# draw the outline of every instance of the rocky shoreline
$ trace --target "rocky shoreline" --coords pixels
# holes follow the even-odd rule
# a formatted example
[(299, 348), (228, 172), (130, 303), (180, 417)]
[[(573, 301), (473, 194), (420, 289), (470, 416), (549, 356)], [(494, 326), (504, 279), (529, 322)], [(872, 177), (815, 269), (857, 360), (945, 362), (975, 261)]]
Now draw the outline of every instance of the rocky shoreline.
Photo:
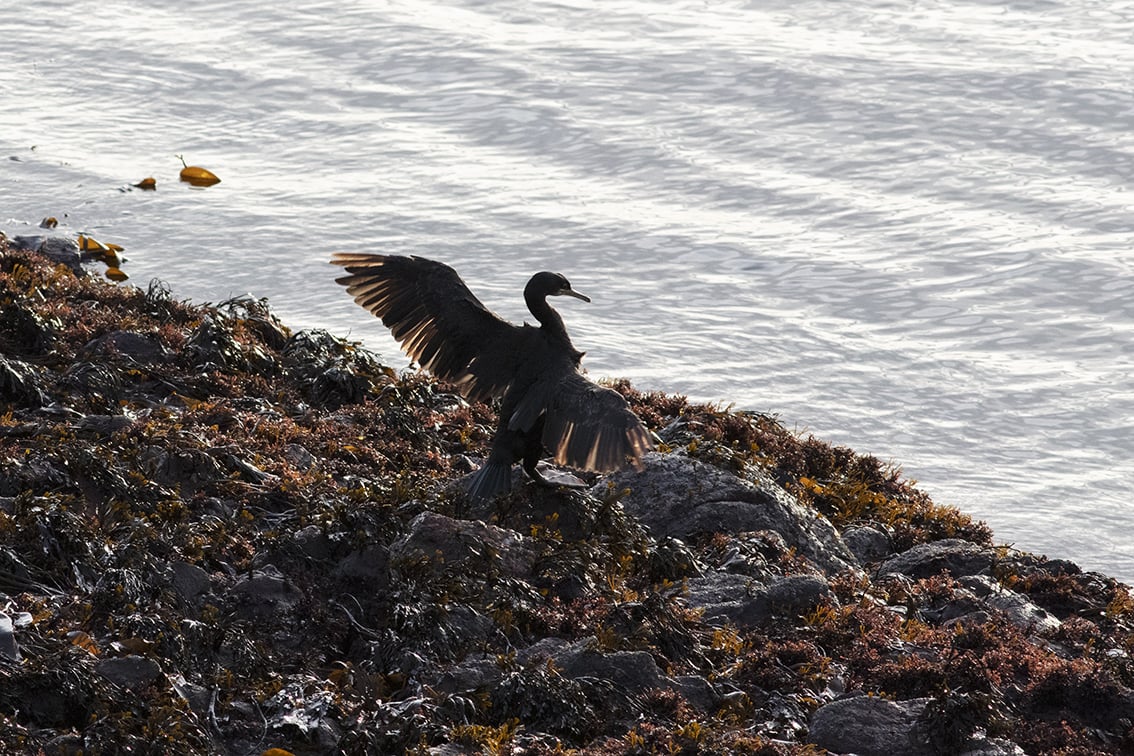
[(673, 754), (1117, 754), (1134, 753), (1134, 601), (1127, 586), (1072, 564), (997, 546), (986, 526), (929, 498), (879, 460), (793, 434), (771, 419), (614, 384), (662, 443), (640, 469), (591, 480), (588, 491), (523, 486), (490, 506), (471, 508), (460, 495), (460, 479), (475, 468), (494, 428), (492, 411), (419, 374), (400, 374), (357, 345), (319, 331), (292, 332), (258, 299), (197, 306), (177, 301), (165, 286), (121, 287), (0, 239), (0, 752), (59, 754)]

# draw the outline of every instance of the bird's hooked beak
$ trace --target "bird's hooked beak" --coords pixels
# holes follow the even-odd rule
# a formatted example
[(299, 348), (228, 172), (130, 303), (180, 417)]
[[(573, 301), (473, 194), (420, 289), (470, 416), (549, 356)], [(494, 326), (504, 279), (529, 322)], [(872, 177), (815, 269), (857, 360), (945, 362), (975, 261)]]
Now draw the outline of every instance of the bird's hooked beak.
[(580, 293), (575, 291), (568, 286), (555, 293), (558, 295), (565, 295), (574, 297), (582, 300), (586, 302), (591, 302), (590, 298)]

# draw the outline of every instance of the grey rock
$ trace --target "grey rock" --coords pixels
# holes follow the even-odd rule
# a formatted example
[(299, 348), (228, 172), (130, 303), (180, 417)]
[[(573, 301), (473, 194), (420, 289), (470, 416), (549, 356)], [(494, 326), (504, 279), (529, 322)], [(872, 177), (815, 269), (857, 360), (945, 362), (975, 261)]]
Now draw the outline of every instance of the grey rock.
[(272, 568), (258, 571), (236, 584), (228, 594), (232, 601), (238, 618), (264, 622), (278, 622), (288, 619), (289, 615), (293, 615), (303, 597), (298, 588)]
[(555, 637), (546, 637), (517, 652), (517, 660), (524, 665), (552, 660), (559, 666), (563, 665), (564, 660), (572, 658), (585, 651), (590, 642), (586, 640), (571, 642)]
[(104, 439), (122, 430), (132, 427), (134, 423), (133, 419), (124, 415), (105, 415), (97, 414), (81, 417), (76, 424), (76, 429), (79, 433)]
[(380, 545), (372, 544), (347, 554), (338, 564), (334, 571), (337, 576), (349, 582), (358, 583), (361, 588), (378, 585), (385, 585), (389, 578), (389, 556), (387, 550)]
[(16, 359), (9, 359), (0, 353), (0, 395), (4, 395), (24, 405), (36, 407), (41, 407), (49, 403), (48, 396), (41, 390), (41, 380), (39, 375), (42, 369)]
[(841, 534), (843, 541), (859, 562), (864, 565), (880, 561), (893, 554), (894, 550), (889, 534), (879, 528), (866, 525), (856, 525), (845, 528)]
[(284, 457), (293, 467), (302, 472), (308, 472), (317, 462), (316, 458), (310, 451), (300, 444), (296, 443), (289, 443), (284, 450)]
[(727, 573), (711, 573), (703, 577), (687, 579), (685, 601), (691, 606), (702, 609), (704, 620), (711, 624), (727, 621), (748, 627), (762, 624), (775, 615), (801, 615), (813, 609), (829, 592), (828, 583), (818, 576), (800, 575), (773, 578), (767, 585), (742, 575)]
[(467, 746), (451, 743), (447, 743), (436, 746), (431, 746), (428, 750), (428, 756), (479, 756), (485, 751), (478, 747)]
[(9, 660), (18, 662), (21, 658), (18, 645), (15, 637), (13, 620), (4, 612), (0, 612), (0, 656)]
[(1011, 623), (1024, 630), (1044, 633), (1058, 630), (1063, 624), (1058, 618), (1032, 602), (1022, 594), (1004, 588), (996, 580), (983, 576), (975, 575), (962, 578), (960, 582), (976, 595), (981, 597), (988, 606), (1003, 613)]
[(129, 656), (107, 659), (100, 661), (95, 668), (97, 672), (112, 683), (132, 690), (143, 688), (156, 682), (163, 677), (161, 668), (157, 662), (146, 657), (130, 655)]
[(829, 595), (829, 587), (827, 581), (813, 575), (790, 575), (774, 579), (768, 586), (766, 593), (767, 599), (773, 612), (791, 616), (798, 615), (813, 609), (825, 598)]
[(522, 577), (530, 574), (536, 558), (535, 548), (519, 533), (477, 521), (456, 520), (433, 512), (423, 512), (411, 522), (408, 533), (393, 544), (390, 550), (390, 562), (394, 569), (408, 569), (428, 565), (439, 570), (461, 570), (466, 567), (479, 572), (488, 567), (502, 574), (513, 577)]
[(209, 591), (211, 586), (208, 573), (198, 566), (185, 562), (176, 562), (171, 565), (173, 587), (176, 592), (183, 600), (192, 603), (201, 595)]
[(77, 244), (74, 240), (62, 237), (24, 236), (16, 236), (11, 239), (15, 249), (34, 251), (46, 257), (55, 263), (65, 265), (78, 275), (85, 275), (81, 265), (83, 258)]
[(203, 450), (169, 448), (158, 446), (150, 446), (141, 451), (139, 458), (143, 472), (157, 484), (169, 487), (181, 486), (183, 490), (191, 490), (227, 478), (226, 473), (212, 456)]
[(620, 500), (626, 512), (637, 517), (658, 539), (668, 536), (686, 539), (706, 533), (769, 530), (777, 532), (799, 553), (812, 561), (828, 574), (852, 568), (856, 561), (831, 524), (820, 514), (805, 507), (767, 475), (759, 471), (751, 472), (747, 479), (677, 453), (665, 454), (653, 452), (644, 456), (642, 470), (626, 469), (600, 482), (591, 490), (598, 498), (606, 494), (608, 482), (618, 489), (628, 488), (630, 493)]
[(492, 686), (502, 678), (503, 674), (499, 661), (491, 657), (481, 656), (467, 659), (451, 668), (440, 673), (432, 687), (443, 693), (450, 694), (465, 693)]
[(926, 578), (947, 571), (955, 578), (985, 572), (990, 568), (993, 561), (993, 554), (992, 550), (961, 539), (944, 539), (937, 541), (917, 545), (886, 560), (879, 568), (879, 575), (894, 574), (903, 574), (915, 579)]
[(89, 355), (107, 355), (124, 357), (139, 363), (165, 362), (171, 354), (157, 339), (130, 331), (118, 330), (103, 335), (87, 343), (82, 351)]
[(177, 675), (172, 679), (174, 691), (182, 697), (197, 716), (208, 717), (215, 704), (216, 696), (216, 691), (205, 687), (188, 682), (183, 676)]
[(764, 584), (747, 576), (731, 573), (713, 572), (700, 577), (687, 579), (684, 584), (685, 589), (684, 600), (689, 606), (702, 610), (703, 620), (711, 624), (718, 624), (725, 620), (733, 621), (740, 612), (744, 603), (761, 595), (765, 588)]
[(810, 721), (809, 741), (829, 751), (842, 754), (852, 753), (858, 756), (933, 756), (934, 750), (920, 743), (916, 733), (918, 721), (930, 699), (913, 699), (905, 701), (893, 701), (879, 697), (864, 695), (832, 701), (816, 710)]
[(998, 738), (990, 739), (986, 734), (978, 732), (965, 747), (965, 750), (958, 756), (1026, 756), (1026, 752), (1018, 745), (1005, 739)]
[(663, 686), (666, 682), (652, 656), (644, 651), (620, 651), (608, 653), (593, 651), (584, 651), (568, 659), (563, 669), (565, 676), (573, 678), (585, 677), (611, 681), (631, 693), (642, 692)]
[(720, 705), (722, 697), (711, 683), (700, 675), (683, 675), (672, 678), (669, 682), (669, 687), (680, 695), (693, 707), (701, 711), (713, 711)]
[(330, 559), (334, 553), (334, 542), (319, 525), (309, 525), (295, 532), (292, 536), (292, 540), (302, 553), (313, 559), (320, 560)]

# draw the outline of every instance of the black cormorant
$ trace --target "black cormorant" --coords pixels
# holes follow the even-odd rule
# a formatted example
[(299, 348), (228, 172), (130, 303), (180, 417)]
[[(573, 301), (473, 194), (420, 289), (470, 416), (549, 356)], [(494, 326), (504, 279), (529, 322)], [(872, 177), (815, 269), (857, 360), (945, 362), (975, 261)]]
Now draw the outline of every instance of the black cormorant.
[(420, 257), (335, 253), (331, 263), (345, 267), (348, 275), (338, 278), (358, 304), (378, 316), (407, 353), (433, 375), (453, 383), (465, 397), (479, 402), (502, 396), (499, 421), (487, 462), (474, 475), (468, 489), (469, 497), (479, 502), (511, 489), (511, 465), (520, 460), (526, 473), (539, 483), (551, 485), (535, 468), (546, 446), (556, 463), (594, 472), (609, 472), (638, 461), (652, 446), (650, 435), (619, 393), (591, 382), (578, 371), (583, 353), (573, 347), (561, 317), (546, 301), (547, 296), (567, 295), (589, 302), (589, 298), (573, 290), (564, 276), (547, 271), (534, 274), (524, 289), (525, 302), (540, 326), (516, 326), (496, 316), (475, 297), (455, 271), (448, 265)]

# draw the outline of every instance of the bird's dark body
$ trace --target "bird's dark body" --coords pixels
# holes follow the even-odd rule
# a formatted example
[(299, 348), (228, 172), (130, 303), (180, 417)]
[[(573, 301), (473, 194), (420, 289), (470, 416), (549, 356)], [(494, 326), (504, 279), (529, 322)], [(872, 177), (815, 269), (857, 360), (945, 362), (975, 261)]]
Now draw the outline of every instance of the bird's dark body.
[(621, 396), (586, 379), (578, 370), (583, 353), (573, 347), (560, 316), (546, 301), (546, 296), (567, 295), (590, 301), (573, 290), (562, 275), (546, 272), (535, 274), (524, 289), (525, 301), (540, 327), (511, 325), (487, 310), (449, 266), (425, 258), (358, 254), (336, 254), (331, 262), (345, 267), (349, 275), (337, 279), (360, 305), (377, 315), (409, 354), (434, 375), (453, 382), (464, 395), (477, 401), (501, 397), (500, 416), (489, 457), (470, 483), (469, 494), (473, 499), (487, 499), (510, 488), (512, 464), (521, 461), (526, 472), (539, 482), (546, 482), (535, 467), (547, 446), (558, 463), (603, 473), (634, 462), (652, 446), (648, 433)]

